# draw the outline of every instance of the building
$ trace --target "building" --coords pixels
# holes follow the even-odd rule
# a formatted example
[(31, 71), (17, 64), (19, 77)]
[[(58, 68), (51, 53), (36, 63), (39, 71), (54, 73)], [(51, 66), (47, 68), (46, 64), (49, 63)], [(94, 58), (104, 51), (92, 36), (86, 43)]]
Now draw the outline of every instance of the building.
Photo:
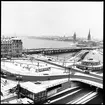
[(73, 38), (74, 41), (76, 41), (76, 33), (74, 33)]
[(89, 40), (90, 42), (91, 38), (90, 29), (89, 32), (87, 40)]
[(101, 61), (91, 59), (86, 59), (88, 60), (84, 60), (79, 63), (81, 64), (77, 64), (76, 67), (85, 71), (85, 70), (88, 71), (98, 71), (103, 69), (103, 64), (99, 62)]
[(46, 100), (47, 97), (46, 88), (45, 88), (42, 86), (37, 85), (31, 82), (24, 82), (26, 83), (21, 83), (20, 87), (20, 91), (19, 92), (20, 97), (23, 96), (21, 97), (26, 97), (34, 101), (34, 103), (36, 103)]
[(24, 98), (28, 98), (32, 100), (33, 100), (34, 104), (36, 103), (39, 104), (45, 102), (51, 97), (57, 93), (58, 93), (70, 87), (70, 82), (69, 84), (68, 79), (57, 79), (59, 80), (44, 81), (45, 82), (38, 81), (34, 83), (32, 82), (27, 81), (29, 82), (20, 83), (19, 92), (19, 98), (24, 97)]
[(18, 38), (10, 37), (2, 37), (1, 40), (1, 57), (9, 57), (7, 56), (12, 57), (18, 57), (22, 56), (22, 40)]

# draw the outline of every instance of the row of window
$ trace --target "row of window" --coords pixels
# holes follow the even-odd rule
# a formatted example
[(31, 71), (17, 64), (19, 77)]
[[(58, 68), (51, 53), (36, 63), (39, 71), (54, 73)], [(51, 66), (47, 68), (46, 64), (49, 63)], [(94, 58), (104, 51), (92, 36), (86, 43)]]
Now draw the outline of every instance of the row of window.
[(7, 41), (9, 42), (6, 41), (5, 42), (1, 42), (2, 45), (13, 44), (22, 44), (22, 42), (11, 42)]
[(45, 68), (42, 68), (36, 69), (36, 71), (41, 72), (42, 71), (46, 71), (52, 69), (49, 67)]
[(101, 67), (90, 67), (80, 66), (78, 65), (77, 67), (84, 70), (101, 70), (103, 68)]
[(99, 62), (82, 62), (83, 65), (92, 65), (90, 66), (95, 65), (99, 65), (101, 63)]
[(22, 47), (22, 45), (1, 45), (1, 47)]

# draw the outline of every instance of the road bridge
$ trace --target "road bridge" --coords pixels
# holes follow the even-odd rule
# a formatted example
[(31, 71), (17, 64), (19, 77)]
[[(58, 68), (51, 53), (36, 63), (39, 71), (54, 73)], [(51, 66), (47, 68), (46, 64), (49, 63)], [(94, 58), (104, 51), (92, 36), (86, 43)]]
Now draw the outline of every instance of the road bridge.
[[(72, 66), (65, 66), (58, 64), (55, 63), (50, 61), (36, 58), (33, 58), (33, 60), (41, 61), (52, 65), (66, 69), (66, 70), (70, 70), (72, 72), (79, 72), (83, 74), (84, 74), (84, 72), (79, 70)], [(100, 78), (103, 78), (99, 76), (94, 74), (87, 74), (93, 76)]]
[(71, 78), (71, 81), (77, 81), (85, 83), (90, 85), (93, 86), (103, 89), (103, 84), (101, 83), (96, 82), (92, 80), (91, 81), (91, 77), (89, 81), (89, 79), (82, 78), (78, 78), (74, 77), (75, 78)]
[[(33, 76), (30, 75), (30, 77), (27, 73), (27, 75), (20, 74), (15, 74), (17, 77), (17, 75), (20, 76), (21, 75), (23, 78), (23, 80), (28, 81), (39, 81), (48, 80), (50, 77), (50, 80), (59, 79), (65, 78), (69, 78), (69, 75), (71, 80), (73, 79), (71, 78), (75, 78), (75, 80), (80, 81), (86, 83), (90, 85), (93, 85), (97, 87), (102, 88), (103, 86), (103, 77), (93, 74), (89, 73), (91, 74), (87, 74), (87, 77), (85, 74), (84, 76), (82, 75), (83, 76), (73, 75), (66, 74), (60, 75), (48, 75), (50, 74), (47, 75)], [(84, 74), (84, 72), (77, 69), (72, 66), (73, 67), (69, 66), (71, 67), (67, 67), (62, 65), (56, 64), (53, 62), (40, 59), (33, 58), (35, 59), (33, 60), (36, 60), (44, 62), (57, 66), (71, 71), (72, 72), (79, 72), (83, 74)], [(10, 77), (9, 77), (10, 79), (12, 78)], [(15, 76), (14, 79), (16, 79)], [(99, 84), (100, 82), (100, 86)]]
[[(46, 81), (50, 80), (61, 79), (68, 78), (68, 82), (73, 81), (77, 81), (85, 83), (91, 85), (95, 86), (99, 88), (103, 88), (103, 80), (104, 79), (93, 76), (87, 75), (78, 75), (66, 73), (66, 74), (51, 75), (50, 74), (46, 75), (27, 75), (29, 74), (25, 75), (22, 73), (19, 74), (17, 73), (18, 74), (14, 73), (16, 74), (12, 73), (13, 74), (15, 75), (11, 77), (11, 76), (7, 76), (7, 79), (14, 80), (16, 81), (16, 76), (22, 76), (22, 80), (25, 81), (44, 81), (48, 80)], [(8, 73), (6, 74), (8, 75)], [(6, 73), (6, 70), (5, 71)], [(9, 70), (8, 71), (9, 73)]]
[(56, 54), (63, 53), (76, 52), (82, 50), (91, 50), (99, 48), (97, 47), (70, 47), (68, 48), (46, 48), (32, 49), (24, 49), (23, 52), (25, 54), (33, 54), (40, 53), (48, 55), (51, 54)]

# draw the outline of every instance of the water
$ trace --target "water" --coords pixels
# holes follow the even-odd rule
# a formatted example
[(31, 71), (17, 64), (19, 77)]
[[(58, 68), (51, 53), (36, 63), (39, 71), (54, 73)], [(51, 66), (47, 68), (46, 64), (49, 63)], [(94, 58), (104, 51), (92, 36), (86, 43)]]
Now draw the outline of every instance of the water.
[(36, 39), (26, 38), (22, 38), (23, 44), (23, 48), (29, 49), (34, 48), (60, 48), (69, 47), (74, 43), (72, 42), (68, 42), (60, 41), (50, 40)]

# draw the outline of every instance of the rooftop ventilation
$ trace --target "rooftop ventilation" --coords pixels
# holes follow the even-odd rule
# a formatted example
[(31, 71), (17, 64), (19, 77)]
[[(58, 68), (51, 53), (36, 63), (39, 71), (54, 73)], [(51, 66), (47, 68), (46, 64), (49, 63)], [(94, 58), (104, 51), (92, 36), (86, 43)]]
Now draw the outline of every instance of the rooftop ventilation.
[(35, 84), (41, 84), (41, 82), (37, 81), (39, 82), (35, 82)]
[(88, 60), (93, 60), (93, 58), (89, 58)]

